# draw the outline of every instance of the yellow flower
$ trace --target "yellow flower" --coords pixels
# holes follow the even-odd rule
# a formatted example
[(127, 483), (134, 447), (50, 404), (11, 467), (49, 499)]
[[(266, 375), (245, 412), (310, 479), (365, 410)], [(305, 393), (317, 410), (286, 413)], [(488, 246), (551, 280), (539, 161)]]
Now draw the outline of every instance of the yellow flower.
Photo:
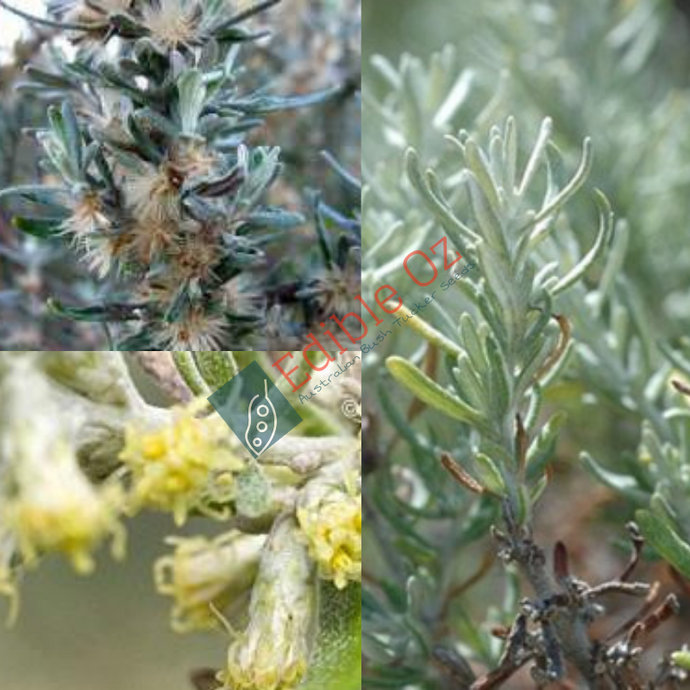
[(338, 590), (345, 588), (350, 581), (361, 582), (361, 494), (356, 496), (342, 491), (333, 491), (316, 503), (298, 509), (297, 514), (300, 526), (307, 539), (310, 555), (318, 564), (320, 577), (333, 581)]
[(69, 426), (79, 414), (75, 409), (63, 408), (73, 400), (50, 385), (38, 366), (35, 356), (28, 354), (16, 356), (2, 383), (0, 398), (11, 401), (11, 405), (4, 406), (0, 418), (0, 459), (6, 463), (5, 481), (7, 496), (2, 512), (3, 526), (12, 536), (26, 564), (32, 564), (44, 552), (59, 552), (68, 556), (77, 570), (85, 574), (93, 569), (92, 553), (106, 536), (115, 536), (113, 546), (116, 556), (123, 551), (124, 533), (118, 521), (119, 487), (113, 484), (96, 487), (88, 479), (79, 467), (72, 436), (77, 431)]
[(266, 540), (265, 535), (247, 535), (235, 531), (211, 540), (202, 537), (169, 539), (169, 543), (176, 546), (174, 554), (159, 559), (155, 567), (156, 586), (160, 593), (172, 596), (175, 601), (172, 614), (172, 627), (179, 632), (217, 627), (218, 620), (210, 604), (221, 610), (237, 601), (251, 586), (256, 576), (262, 548)]
[(275, 525), (263, 552), (259, 573), (252, 592), (250, 607), (250, 622), (245, 632), (231, 644), (228, 654), (228, 666), (219, 677), (225, 688), (236, 690), (291, 690), (299, 684), (306, 671), (310, 653), (316, 613), (316, 597), (311, 564), (298, 532), (294, 519), (290, 517), (279, 520)]
[(103, 539), (112, 534), (115, 538), (114, 551), (117, 556), (123, 553), (124, 533), (118, 522), (117, 508), (121, 498), (120, 488), (112, 484), (98, 489), (89, 482), (79, 467), (73, 450), (64, 439), (57, 439), (39, 467), (30, 462), (19, 463), (16, 472), (16, 493), (8, 502), (4, 511), (5, 520), (16, 536), (19, 549), (26, 564), (32, 564), (43, 552), (60, 552), (69, 557), (76, 570), (81, 573), (90, 573), (94, 566), (92, 553)]
[(130, 423), (126, 429), (126, 442), (120, 458), (131, 471), (133, 507), (137, 509), (146, 506), (172, 511), (177, 525), (184, 522), (190, 510), (195, 509), (213, 515), (213, 503), (228, 502), (232, 498), (233, 478), (232, 473), (243, 468), (244, 462), (230, 449), (228, 428), (217, 414), (207, 418), (198, 418), (194, 415), (208, 403), (201, 399), (182, 409), (177, 409), (170, 424), (154, 430), (142, 429), (137, 423)]

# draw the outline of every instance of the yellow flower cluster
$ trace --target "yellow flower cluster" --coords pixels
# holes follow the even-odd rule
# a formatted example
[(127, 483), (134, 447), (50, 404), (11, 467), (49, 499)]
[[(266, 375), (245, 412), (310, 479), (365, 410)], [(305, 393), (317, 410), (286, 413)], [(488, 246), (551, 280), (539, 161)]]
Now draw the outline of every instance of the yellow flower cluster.
[[(113, 549), (116, 556), (124, 551), (124, 531), (119, 521), (122, 494), (119, 485), (112, 483), (94, 487), (79, 466), (74, 440), (75, 429), (80, 428), (82, 411), (76, 406), (67, 409), (66, 401), (72, 402), (72, 395), (53, 387), (37, 366), (37, 358), (32, 354), (16, 357), (1, 382), (0, 399), (13, 401), (3, 408), (0, 420), (0, 460), (3, 464), (3, 486), (6, 496), (0, 510), (0, 523), (6, 535), (0, 544), (0, 553), (18, 550), (25, 565), (32, 565), (42, 554), (55, 552), (65, 554), (79, 572), (86, 573), (93, 569), (93, 552), (105, 537), (114, 536)], [(9, 562), (0, 555), (0, 564)]]
[(232, 498), (233, 484), (233, 473), (244, 468), (244, 462), (231, 451), (228, 429), (222, 419), (216, 415), (206, 418), (194, 416), (207, 401), (200, 401), (175, 411), (172, 422), (155, 430), (142, 429), (138, 424), (130, 424), (126, 429), (126, 444), (119, 457), (132, 472), (132, 508), (137, 509), (144, 506), (171, 511), (178, 525), (184, 523), (190, 511), (196, 509), (214, 516), (214, 504), (227, 502)]
[(310, 555), (318, 564), (320, 577), (333, 581), (337, 589), (344, 589), (350, 581), (361, 582), (361, 494), (355, 495), (343, 492), (331, 493), (315, 506), (299, 508), (297, 514), (300, 526), (308, 541)]
[(43, 552), (60, 552), (69, 557), (76, 570), (81, 573), (90, 573), (94, 566), (92, 553), (103, 539), (109, 535), (115, 535), (114, 550), (116, 556), (122, 555), (124, 548), (124, 531), (118, 520), (118, 505), (121, 499), (121, 491), (117, 485), (109, 485), (101, 489), (94, 488), (80, 470), (71, 450), (66, 442), (60, 440), (53, 449), (52, 462), (48, 462), (41, 473), (30, 467), (19, 468), (18, 475), (17, 493), (8, 503), (4, 512), (5, 523), (12, 529), (25, 562), (31, 565)]
[(155, 567), (156, 586), (160, 593), (172, 596), (175, 600), (172, 616), (172, 627), (178, 632), (215, 628), (218, 624), (218, 618), (212, 607), (221, 610), (239, 599), (251, 586), (256, 576), (262, 548), (266, 540), (265, 535), (249, 535), (234, 531), (211, 540), (202, 537), (186, 538), (172, 538), (167, 541), (176, 547), (174, 554), (160, 558)]

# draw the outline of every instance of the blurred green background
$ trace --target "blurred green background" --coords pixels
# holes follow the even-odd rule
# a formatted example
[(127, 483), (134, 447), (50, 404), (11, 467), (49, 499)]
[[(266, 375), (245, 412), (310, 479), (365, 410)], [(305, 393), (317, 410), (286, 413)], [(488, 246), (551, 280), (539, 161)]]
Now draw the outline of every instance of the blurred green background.
[[(13, 629), (0, 628), (0, 690), (154, 690), (193, 690), (188, 676), (191, 670), (216, 665), (225, 658), (226, 651), (222, 635), (204, 634), (177, 635), (169, 627), (170, 599), (155, 593), (152, 566), (156, 558), (166, 553), (164, 537), (178, 532), (169, 516), (144, 515), (128, 523), (128, 558), (117, 564), (104, 549), (99, 555), (97, 571), (91, 577), (80, 577), (60, 558), (46, 558), (35, 572), (28, 572), (21, 585), (21, 605), (19, 618)], [(203, 532), (204, 520), (191, 520), (183, 532), (190, 534)], [(3, 614), (7, 606), (4, 600), (0, 604)]]

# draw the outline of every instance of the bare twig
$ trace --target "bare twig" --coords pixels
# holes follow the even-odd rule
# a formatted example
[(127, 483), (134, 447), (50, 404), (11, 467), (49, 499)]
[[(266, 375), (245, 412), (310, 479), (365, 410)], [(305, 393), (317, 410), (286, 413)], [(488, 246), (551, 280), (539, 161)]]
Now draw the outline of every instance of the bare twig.
[(629, 564), (619, 579), (624, 582), (628, 580), (636, 568), (639, 562), (644, 544), (644, 540), (637, 525), (633, 522), (629, 522), (626, 526), (633, 544), (634, 550)]
[(101, 28), (105, 28), (105, 24), (101, 27), (95, 24), (65, 23), (38, 17), (18, 9), (9, 4), (4, 0), (0, 0), (0, 7), (17, 16), (31, 23), (64, 30), (91, 32), (95, 29)]

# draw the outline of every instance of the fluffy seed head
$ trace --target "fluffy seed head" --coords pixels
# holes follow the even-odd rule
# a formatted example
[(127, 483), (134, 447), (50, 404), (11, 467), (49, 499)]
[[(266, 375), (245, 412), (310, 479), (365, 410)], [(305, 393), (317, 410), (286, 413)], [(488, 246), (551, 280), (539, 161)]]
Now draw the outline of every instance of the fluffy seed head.
[(102, 202), (97, 194), (93, 192), (87, 192), (76, 199), (72, 205), (70, 216), (62, 223), (62, 230), (64, 234), (72, 238), (75, 244), (79, 245), (92, 234), (110, 227), (110, 222), (103, 212)]
[(128, 175), (125, 181), (125, 195), (130, 211), (137, 222), (144, 224), (151, 221), (159, 225), (180, 220), (179, 193), (180, 181), (168, 165), (157, 167), (148, 164), (144, 171)]
[(353, 297), (359, 291), (359, 268), (353, 260), (343, 268), (334, 265), (329, 269), (324, 270), (319, 274), (308, 292), (314, 296), (322, 311), (329, 315), (335, 314), (341, 316), (352, 310), (355, 305)]
[(165, 324), (159, 339), (162, 349), (186, 351), (212, 351), (221, 350), (223, 341), (227, 335), (227, 321), (223, 315), (208, 314), (198, 307), (192, 307), (177, 321)]
[(198, 37), (198, 32), (201, 9), (197, 3), (186, 0), (155, 0), (143, 8), (142, 12), (143, 22), (150, 32), (152, 38), (163, 50), (173, 50), (182, 45), (193, 43)]

